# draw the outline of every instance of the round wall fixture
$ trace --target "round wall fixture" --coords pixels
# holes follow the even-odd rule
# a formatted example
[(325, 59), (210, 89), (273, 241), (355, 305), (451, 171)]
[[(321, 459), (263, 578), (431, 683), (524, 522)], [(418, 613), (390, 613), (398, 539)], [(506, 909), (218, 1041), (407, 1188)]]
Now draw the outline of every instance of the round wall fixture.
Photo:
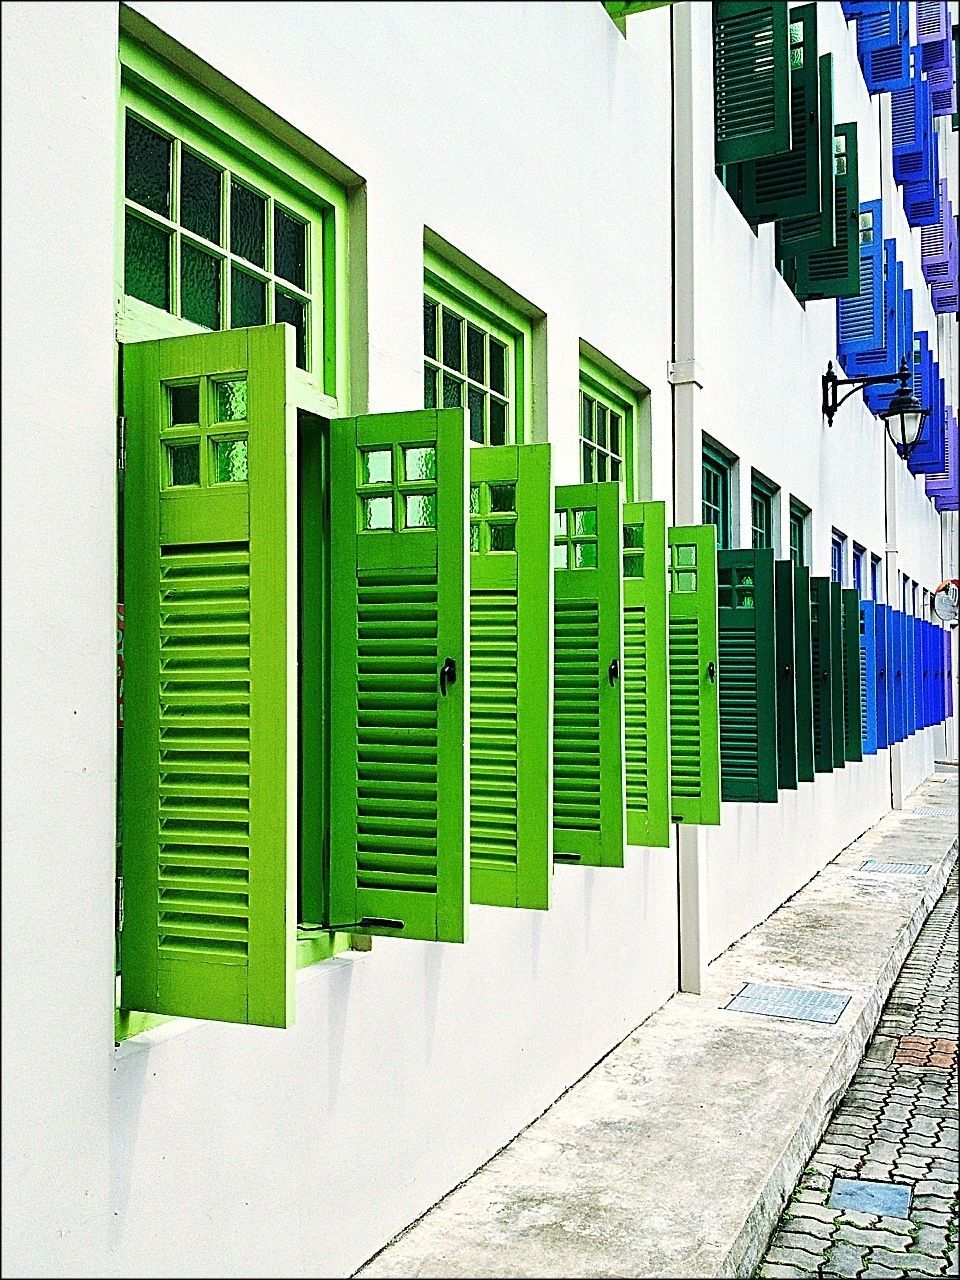
[(944, 582), (938, 587), (934, 595), (933, 602), (934, 611), (940, 620), (947, 623), (956, 623), (960, 614), (960, 580), (952, 579)]

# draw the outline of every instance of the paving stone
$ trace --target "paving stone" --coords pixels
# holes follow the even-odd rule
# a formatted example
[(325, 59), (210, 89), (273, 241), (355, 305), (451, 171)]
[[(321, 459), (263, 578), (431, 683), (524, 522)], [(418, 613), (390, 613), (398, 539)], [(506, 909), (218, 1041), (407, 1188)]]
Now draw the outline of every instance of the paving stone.
[[(842, 1212), (823, 1204), (804, 1203), (800, 1204), (792, 1203), (786, 1211), (785, 1218), (793, 1224), (799, 1219), (816, 1221), (821, 1224), (834, 1224)], [(801, 1228), (792, 1225), (791, 1229), (800, 1230)]]
[(766, 1261), (800, 1268), (804, 1274), (808, 1274), (812, 1271), (816, 1271), (821, 1265), (823, 1260), (820, 1254), (783, 1246), (775, 1243), (767, 1252)]
[(948, 1212), (939, 1212), (928, 1209), (914, 1207), (911, 1213), (911, 1219), (917, 1223), (946, 1228), (950, 1225), (953, 1215)]
[(908, 1238), (893, 1233), (879, 1228), (861, 1229), (842, 1224), (837, 1233), (837, 1239), (870, 1248), (885, 1247), (892, 1249), (904, 1248)]
[(919, 1181), (916, 1185), (915, 1191), (918, 1196), (937, 1196), (948, 1199), (956, 1196), (957, 1188), (948, 1183), (935, 1180)]
[(841, 1223), (850, 1225), (856, 1227), (865, 1228), (875, 1226), (880, 1220), (877, 1216), (850, 1209), (844, 1209), (839, 1211)]
[(900, 1270), (894, 1270), (886, 1267), (878, 1266), (870, 1266), (861, 1273), (862, 1276), (871, 1280), (874, 1278), (903, 1277), (907, 1275), (906, 1271)]
[(923, 1225), (919, 1230), (915, 1239), (915, 1248), (924, 1253), (935, 1256), (946, 1255), (950, 1241), (949, 1234), (946, 1229)]
[(759, 1276), (773, 1280), (780, 1280), (780, 1278), (798, 1277), (810, 1275), (809, 1271), (795, 1267), (772, 1263), (764, 1263), (759, 1272)]
[(806, 1206), (812, 1205), (825, 1206), (829, 1193), (825, 1190), (820, 1190), (802, 1185), (794, 1194), (793, 1200), (797, 1205), (802, 1204)]
[(930, 1275), (934, 1276), (942, 1274), (943, 1259), (935, 1259), (923, 1254), (913, 1253), (907, 1254), (893, 1252), (885, 1248), (879, 1248), (871, 1252), (870, 1259), (870, 1264), (902, 1269), (909, 1275)]
[(858, 1274), (864, 1266), (864, 1256), (867, 1251), (865, 1246), (858, 1246), (849, 1242), (840, 1242), (832, 1245), (827, 1254), (827, 1265), (830, 1270), (841, 1276), (853, 1276)]

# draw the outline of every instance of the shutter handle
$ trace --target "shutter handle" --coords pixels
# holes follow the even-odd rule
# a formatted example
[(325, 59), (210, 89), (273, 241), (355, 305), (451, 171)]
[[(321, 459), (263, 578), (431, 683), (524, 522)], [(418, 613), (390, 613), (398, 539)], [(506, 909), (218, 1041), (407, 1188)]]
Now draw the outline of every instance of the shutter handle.
[(828, 672), (825, 668), (822, 672), (821, 678), (822, 684), (826, 685), (828, 682)]
[(783, 675), (785, 679), (790, 679), (792, 670), (790, 664), (785, 664), (783, 668)]
[(620, 663), (619, 658), (614, 658), (610, 663), (608, 670), (608, 677), (611, 687), (615, 685), (620, 676)]
[(707, 677), (712, 684), (716, 682), (716, 663), (712, 660), (707, 663)]
[(439, 674), (439, 684), (441, 696), (446, 696), (447, 692), (447, 686), (455, 683), (457, 679), (457, 665), (455, 660), (451, 657), (447, 657), (444, 661)]

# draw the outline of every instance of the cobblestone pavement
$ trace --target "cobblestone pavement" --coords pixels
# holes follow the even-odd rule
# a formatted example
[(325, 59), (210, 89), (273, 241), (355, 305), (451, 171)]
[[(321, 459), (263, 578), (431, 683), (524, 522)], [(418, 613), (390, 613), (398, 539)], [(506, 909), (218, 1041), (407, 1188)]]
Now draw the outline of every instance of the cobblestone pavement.
[[(943, 894), (924, 925), (893, 988), (870, 1046), (779, 1222), (758, 1275), (771, 1278), (796, 1276), (883, 1277), (958, 1275), (958, 1086), (957, 1063), (958, 1007), (958, 878), (955, 866)], [(882, 1216), (878, 1205), (874, 1213), (833, 1206), (839, 1195), (834, 1178), (898, 1184), (911, 1192), (907, 1216)]]

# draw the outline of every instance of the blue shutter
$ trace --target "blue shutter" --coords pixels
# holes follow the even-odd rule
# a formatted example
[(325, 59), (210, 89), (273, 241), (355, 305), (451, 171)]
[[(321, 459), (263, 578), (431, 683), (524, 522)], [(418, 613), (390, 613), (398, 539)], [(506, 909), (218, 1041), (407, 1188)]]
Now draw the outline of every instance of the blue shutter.
[(892, 612), (893, 621), (892, 648), (892, 677), (894, 742), (902, 742), (907, 735), (906, 727), (905, 670), (905, 616), (899, 609)]
[(838, 361), (847, 373), (853, 372), (854, 362), (850, 359), (875, 350), (883, 345), (884, 323), (884, 255), (882, 201), (878, 199), (860, 205), (859, 229), (860, 291), (857, 296), (837, 299)]
[(889, 714), (889, 681), (888, 677), (889, 659), (889, 619), (890, 611), (888, 605), (877, 603), (875, 609), (875, 660), (876, 682), (876, 732), (878, 749), (885, 749), (890, 745)]
[(915, 9), (919, 61), (925, 73), (951, 67), (951, 30), (947, 0), (916, 0)]
[(904, 208), (909, 223), (913, 228), (934, 225), (941, 219), (941, 186), (939, 164), (939, 149), (935, 144), (935, 139), (924, 152), (926, 163), (923, 173), (903, 184), (902, 192)]
[(874, 290), (881, 300), (882, 314), (882, 330), (878, 341), (873, 347), (848, 348), (842, 362), (848, 375), (870, 375), (895, 371), (891, 367), (895, 359), (898, 301), (896, 290), (896, 241), (889, 238), (883, 242), (883, 270), (875, 280)]
[(857, 46), (865, 82), (870, 93), (890, 92), (908, 87), (910, 79), (909, 14), (906, 0), (891, 0), (891, 2), (871, 7), (871, 11), (857, 17)]
[(931, 411), (925, 423), (922, 436), (908, 460), (908, 467), (913, 474), (929, 474), (942, 471), (945, 461), (945, 437), (942, 411), (938, 412), (939, 379), (935, 375), (936, 367), (927, 332), (921, 331), (915, 335), (913, 370), (913, 390), (920, 403)]
[(905, 615), (904, 691), (905, 697), (904, 711), (906, 736), (912, 736), (916, 731), (916, 618), (911, 615)]
[(893, 164), (895, 180), (901, 184), (922, 179), (930, 173), (930, 152), (933, 141), (933, 112), (930, 85), (917, 72), (909, 87), (892, 94), (891, 103)]
[[(898, 372), (902, 361), (906, 359), (909, 367), (913, 358), (913, 299), (912, 290), (903, 290), (904, 265), (898, 261), (895, 265), (893, 345), (882, 368), (877, 368), (879, 373), (893, 374)], [(886, 409), (896, 389), (896, 385), (892, 383), (866, 387), (864, 393), (864, 401), (873, 413), (878, 415)]]
[(878, 748), (877, 733), (877, 691), (876, 630), (876, 603), (871, 600), (860, 600), (861, 628), (860, 669), (863, 750), (865, 754), (876, 754)]

